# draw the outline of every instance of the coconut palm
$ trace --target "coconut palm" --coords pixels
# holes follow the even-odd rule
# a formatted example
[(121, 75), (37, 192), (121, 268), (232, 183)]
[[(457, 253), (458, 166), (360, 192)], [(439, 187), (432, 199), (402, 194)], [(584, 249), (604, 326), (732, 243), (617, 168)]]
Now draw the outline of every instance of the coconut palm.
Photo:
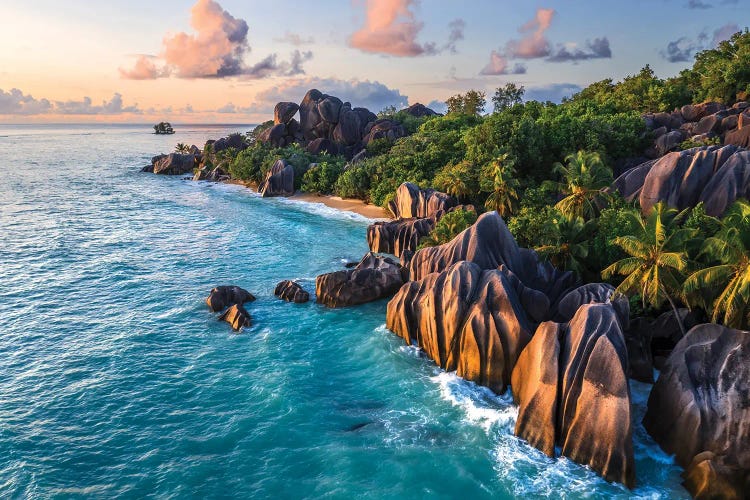
[(553, 171), (562, 175), (563, 181), (559, 185), (566, 197), (556, 204), (556, 208), (565, 215), (569, 217), (581, 217), (588, 218), (595, 217), (598, 213), (602, 202), (606, 200), (607, 195), (601, 191), (613, 182), (612, 170), (603, 163), (598, 153), (594, 152), (579, 151), (566, 157), (566, 166), (558, 162), (554, 166)]
[(666, 206), (663, 202), (658, 202), (645, 220), (635, 212), (630, 212), (636, 229), (633, 234), (615, 238), (612, 242), (630, 256), (611, 265), (602, 271), (602, 277), (606, 279), (615, 275), (626, 276), (616, 291), (627, 295), (641, 294), (644, 306), (648, 304), (656, 308), (661, 307), (666, 300), (670, 305), (684, 336), (685, 330), (680, 319), (674, 299), (681, 296), (683, 283), (688, 266), (687, 243), (696, 234), (695, 230), (678, 227), (677, 223), (684, 214)]
[(697, 296), (697, 300), (707, 310), (712, 311), (712, 322), (722, 321), (727, 327), (742, 328), (747, 325), (750, 314), (750, 203), (743, 200), (734, 203), (721, 221), (721, 230), (714, 236), (706, 239), (702, 248), (702, 255), (719, 264), (695, 272), (684, 282), (684, 292), (690, 296)]
[(175, 148), (175, 152), (183, 154), (186, 154), (190, 152), (190, 146), (184, 143), (178, 143)]
[(575, 271), (580, 277), (588, 273), (585, 262), (589, 254), (589, 242), (596, 228), (595, 221), (585, 221), (580, 217), (569, 217), (562, 215), (550, 221), (551, 233), (555, 235), (553, 243), (535, 248), (537, 252), (549, 259), (552, 264), (561, 269)]
[(488, 210), (494, 210), (504, 217), (510, 215), (514, 210), (519, 197), (517, 191), (520, 184), (516, 177), (516, 171), (508, 154), (503, 154), (497, 158), (489, 165), (493, 174), (493, 179), (492, 190), (485, 202), (485, 208)]
[(473, 192), (472, 185), (476, 183), (473, 166), (469, 161), (463, 161), (456, 164), (449, 164), (442, 168), (436, 175), (434, 181), (435, 186), (450, 195), (455, 197), (460, 200), (463, 197), (467, 196)]

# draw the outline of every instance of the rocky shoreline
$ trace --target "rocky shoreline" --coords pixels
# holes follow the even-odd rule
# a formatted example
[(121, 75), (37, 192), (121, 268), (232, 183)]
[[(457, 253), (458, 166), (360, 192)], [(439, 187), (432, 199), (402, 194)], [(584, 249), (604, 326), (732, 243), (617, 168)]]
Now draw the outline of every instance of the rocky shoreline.
[[(551, 457), (561, 455), (593, 469), (605, 479), (634, 488), (637, 475), (633, 451), (633, 418), (629, 379), (649, 381), (656, 367), (662, 371), (650, 395), (644, 425), (654, 440), (684, 468), (685, 486), (697, 498), (741, 498), (750, 488), (750, 334), (712, 324), (696, 325), (686, 335), (670, 333), (672, 314), (661, 323), (648, 323), (642, 317), (632, 321), (629, 301), (606, 283), (582, 283), (573, 273), (560, 271), (532, 250), (520, 247), (497, 212), (482, 213), (476, 223), (445, 244), (419, 249), (418, 243), (445, 214), (462, 207), (449, 195), (404, 182), (397, 190), (388, 207), (392, 219), (371, 224), (366, 235), (371, 252), (350, 268), (317, 276), (315, 294), (318, 304), (336, 309), (388, 298), (386, 326), (408, 344), (418, 346), (440, 367), (501, 394), (510, 388), (520, 412), (514, 434)], [(733, 200), (750, 195), (750, 155), (741, 145), (703, 146), (671, 154), (661, 138), (674, 126), (682, 139), (708, 140), (720, 127), (743, 126), (744, 106), (731, 111), (684, 109), (656, 134), (659, 156), (625, 172), (611, 187), (631, 199), (639, 198), (644, 211), (662, 199), (682, 209), (703, 200), (710, 215), (720, 215)], [(274, 124), (262, 138), (284, 144), (298, 139), (313, 148), (340, 147), (353, 162), (366, 139), (390, 126), (372, 119), (371, 113), (312, 90), (301, 104), (278, 103)], [(295, 168), (284, 159), (278, 159), (257, 189), (262, 195), (325, 203), (333, 208), (364, 212), (364, 204), (295, 194)], [(206, 167), (200, 152), (156, 156), (148, 172), (183, 175), (197, 169), (193, 180), (230, 181), (221, 164)], [(250, 324), (250, 315), (243, 305), (253, 295), (233, 288), (219, 288), (206, 301), (237, 330)], [(285, 280), (276, 286), (276, 296), (289, 302), (304, 303), (314, 295), (296, 283)], [(656, 125), (666, 121), (667, 117), (659, 115), (650, 118)], [(697, 117), (697, 125), (682, 117)], [(221, 308), (213, 306), (220, 296)], [(728, 183), (735, 188), (723, 192)]]

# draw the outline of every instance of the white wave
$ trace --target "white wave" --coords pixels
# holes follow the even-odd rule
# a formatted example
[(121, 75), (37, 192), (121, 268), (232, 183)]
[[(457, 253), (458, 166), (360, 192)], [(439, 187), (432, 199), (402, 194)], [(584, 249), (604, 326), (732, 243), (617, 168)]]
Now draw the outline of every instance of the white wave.
[(314, 215), (318, 215), (322, 217), (333, 219), (346, 220), (357, 222), (361, 222), (370, 224), (380, 219), (375, 219), (353, 212), (330, 207), (323, 203), (306, 201), (290, 198), (275, 198), (273, 202), (284, 205), (291, 205), (295, 208)]
[(499, 427), (505, 428), (514, 426), (518, 411), (512, 403), (512, 397), (509, 390), (505, 395), (498, 396), (488, 389), (462, 379), (454, 373), (442, 371), (430, 379), (439, 385), (441, 397), (455, 406), (461, 408), (464, 412), (468, 421), (479, 425), (487, 432), (494, 428)]

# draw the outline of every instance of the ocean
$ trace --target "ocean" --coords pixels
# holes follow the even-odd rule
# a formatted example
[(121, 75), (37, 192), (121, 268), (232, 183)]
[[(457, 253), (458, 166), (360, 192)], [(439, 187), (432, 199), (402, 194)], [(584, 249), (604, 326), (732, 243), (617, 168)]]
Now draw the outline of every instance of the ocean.
[[(154, 154), (170, 151), (178, 141), (195, 145), (251, 126), (177, 126), (175, 136), (153, 136), (149, 125), (0, 125), (0, 161), (4, 175), (0, 188), (0, 498), (154, 497), (257, 498), (689, 498), (680, 484), (680, 468), (652, 442), (640, 424), (650, 386), (632, 383), (636, 417), (637, 488), (633, 490), (606, 482), (590, 470), (563, 458), (551, 459), (512, 436), (517, 412), (509, 394), (499, 396), (438, 369), (432, 362), (384, 328), (386, 301), (340, 310), (328, 310), (312, 302), (304, 305), (287, 304), (273, 297), (274, 286), (283, 279), (297, 279), (312, 293), (315, 277), (365, 255), (367, 218), (315, 204), (278, 199), (264, 200), (241, 186), (189, 181), (138, 172)], [(212, 286), (241, 285), (259, 298), (247, 306), (255, 324), (238, 335), (209, 311), (204, 301)]]

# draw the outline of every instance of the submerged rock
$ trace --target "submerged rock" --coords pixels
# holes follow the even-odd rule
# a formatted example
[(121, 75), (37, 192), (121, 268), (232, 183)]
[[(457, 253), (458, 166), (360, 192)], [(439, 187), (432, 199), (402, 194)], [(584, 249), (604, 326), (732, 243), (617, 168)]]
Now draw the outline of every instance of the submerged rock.
[(219, 320), (228, 322), (235, 331), (239, 331), (244, 327), (249, 327), (252, 323), (251, 316), (241, 304), (235, 304), (228, 308), (223, 314), (219, 316)]
[(404, 273), (400, 264), (389, 258), (376, 256), (372, 253), (367, 253), (355, 268), (344, 271), (339, 271), (318, 276), (316, 280), (316, 294), (318, 302), (328, 307), (337, 308), (366, 303), (385, 298), (394, 294), (405, 281)]
[(302, 288), (299, 284), (288, 280), (286, 280), (279, 283), (275, 288), (274, 295), (279, 298), (288, 302), (301, 303), (305, 303), (309, 301), (309, 293)]
[(588, 465), (607, 480), (620, 482), (632, 488), (635, 482), (635, 466), (632, 441), (631, 402), (627, 376), (627, 349), (617, 313), (610, 304), (588, 304), (580, 307), (570, 322), (566, 324), (548, 322), (541, 325), (520, 356), (512, 374), (512, 387), (515, 401), (519, 404), (519, 413), (515, 433), (548, 455), (554, 456), (555, 446), (559, 446), (563, 455), (578, 463)]
[(709, 497), (715, 483), (719, 492), (732, 492), (725, 498), (743, 498), (750, 483), (750, 332), (735, 330), (713, 324), (706, 324), (693, 327), (677, 345), (668, 359), (649, 397), (647, 412), (643, 422), (646, 429), (667, 453), (674, 454), (678, 463), (686, 469), (686, 485), (694, 495), (701, 493)]
[(219, 312), (232, 305), (245, 303), (255, 301), (256, 299), (251, 293), (237, 286), (220, 286), (211, 290), (209, 295), (206, 300), (206, 303), (213, 312)]

